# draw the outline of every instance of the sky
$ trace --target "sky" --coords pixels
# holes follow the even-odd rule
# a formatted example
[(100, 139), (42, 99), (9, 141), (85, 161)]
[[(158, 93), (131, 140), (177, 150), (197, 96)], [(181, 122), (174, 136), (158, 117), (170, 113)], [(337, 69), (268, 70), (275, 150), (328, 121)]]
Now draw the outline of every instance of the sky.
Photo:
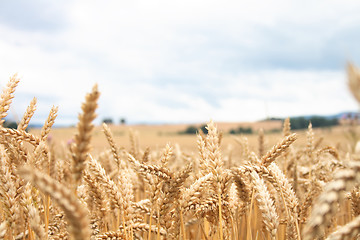
[(262, 1), (256, 0), (246, 1), (180, 0), (112, 1), (70, 0), (56, 1), (35, 0), (9, 1), (0, 1), (0, 88), (4, 87), (12, 75), (17, 73), (21, 80), (11, 107), (10, 116), (16, 119), (21, 118), (32, 98), (36, 97), (38, 101), (37, 110), (31, 122), (35, 124), (43, 123), (53, 105), (60, 106), (56, 125), (76, 124), (86, 94), (97, 83), (101, 93), (96, 122), (100, 123), (104, 118), (111, 118), (117, 123), (122, 117), (129, 123), (197, 123), (212, 120), (219, 122), (255, 121), (270, 117), (334, 114), (344, 111), (356, 111), (359, 107), (347, 88), (345, 67), (348, 60), (360, 67), (360, 1), (341, 0), (297, 1), (282, 0)]

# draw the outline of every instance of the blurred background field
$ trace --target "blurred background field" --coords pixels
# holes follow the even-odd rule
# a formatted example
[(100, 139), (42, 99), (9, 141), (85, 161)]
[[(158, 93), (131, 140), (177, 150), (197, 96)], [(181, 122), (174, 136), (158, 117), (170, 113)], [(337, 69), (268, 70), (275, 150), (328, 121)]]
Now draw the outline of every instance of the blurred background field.
[[(160, 150), (164, 148), (167, 143), (174, 147), (177, 145), (185, 152), (189, 154), (198, 152), (197, 145), (197, 138), (195, 134), (181, 134), (190, 126), (194, 126), (200, 128), (204, 124), (195, 124), (191, 125), (187, 124), (144, 125), (109, 125), (118, 146), (126, 149), (130, 149), (131, 145), (130, 137), (132, 133), (138, 141), (140, 149), (144, 150), (148, 147), (152, 150)], [(222, 122), (216, 123), (220, 132), (222, 132), (222, 147), (224, 151), (232, 150), (234, 154), (240, 154), (242, 150), (240, 142), (244, 137), (248, 139), (250, 150), (256, 152), (258, 145), (258, 132), (260, 128), (264, 129), (266, 145), (269, 149), (282, 139), (282, 121), (277, 120), (275, 121), (268, 121), (241, 123), (227, 123)], [(349, 150), (354, 146), (349, 133), (349, 126), (343, 125), (326, 128), (314, 128), (315, 136), (315, 141), (321, 141), (322, 145), (341, 148), (344, 150)], [(71, 142), (76, 132), (76, 127), (71, 127), (67, 128), (55, 128), (51, 130), (50, 139), (56, 144), (64, 145), (65, 146)], [(104, 134), (101, 126), (96, 126), (93, 134), (92, 143), (94, 152), (100, 152), (109, 148), (108, 143)], [(306, 143), (306, 129), (294, 130), (299, 136), (294, 145), (298, 147), (304, 147)], [(253, 134), (230, 134), (229, 131), (240, 127), (247, 128), (251, 127)], [(31, 129), (30, 132), (36, 135), (40, 134), (40, 129)]]

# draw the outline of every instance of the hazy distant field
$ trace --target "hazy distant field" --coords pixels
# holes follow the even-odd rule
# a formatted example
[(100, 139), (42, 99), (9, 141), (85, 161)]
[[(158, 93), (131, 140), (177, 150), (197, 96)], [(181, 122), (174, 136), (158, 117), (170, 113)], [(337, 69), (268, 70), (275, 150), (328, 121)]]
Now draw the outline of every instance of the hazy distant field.
[[(145, 148), (149, 147), (153, 150), (158, 150), (163, 148), (168, 143), (173, 146), (177, 143), (185, 152), (193, 152), (197, 153), (197, 139), (195, 134), (179, 134), (179, 132), (184, 131), (190, 124), (168, 124), (166, 125), (109, 125), (118, 146), (129, 150), (131, 144), (129, 138), (131, 129), (138, 137), (140, 149), (144, 150)], [(270, 148), (283, 138), (281, 130), (282, 126), (282, 121), (260, 121), (262, 122), (242, 123), (215, 123), (218, 127), (219, 131), (223, 132), (222, 148), (226, 148), (233, 145), (235, 153), (240, 146), (235, 139), (239, 139), (243, 137), (247, 138), (252, 151), (257, 151), (258, 131), (260, 128), (264, 128), (267, 147)], [(344, 133), (348, 130), (345, 127), (339, 126), (337, 127), (320, 129), (314, 129), (317, 139), (323, 137), (323, 145), (330, 145), (334, 146), (340, 144), (344, 149), (347, 145), (349, 140)], [(72, 139), (76, 132), (76, 127), (70, 128), (56, 128), (52, 129), (50, 135), (56, 144), (66, 144)], [(95, 153), (109, 148), (108, 143), (102, 130), (102, 126), (96, 126), (93, 135), (92, 144)], [(254, 130), (254, 134), (247, 134), (243, 135), (239, 134), (233, 135), (228, 133), (230, 129), (238, 128), (239, 126), (250, 127)], [(293, 144), (297, 146), (303, 146), (306, 141), (305, 130), (292, 131), (299, 133), (299, 139)], [(40, 129), (31, 129), (30, 132), (39, 134)], [(278, 128), (280, 132), (272, 133), (268, 131)], [(194, 124), (194, 126), (200, 126), (203, 124)]]

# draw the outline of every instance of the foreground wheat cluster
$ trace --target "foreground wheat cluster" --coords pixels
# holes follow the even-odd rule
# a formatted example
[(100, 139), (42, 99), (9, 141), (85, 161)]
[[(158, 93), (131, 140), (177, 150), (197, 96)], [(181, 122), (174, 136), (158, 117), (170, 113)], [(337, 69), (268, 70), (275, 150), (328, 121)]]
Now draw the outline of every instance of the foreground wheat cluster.
[[(358, 186), (360, 179), (360, 163), (355, 153), (341, 151), (333, 146), (322, 146), (321, 141), (317, 139), (310, 123), (307, 133), (306, 147), (296, 147), (292, 144), (298, 136), (291, 132), (289, 118), (284, 123), (282, 140), (266, 152), (263, 131), (259, 132), (258, 152), (251, 152), (245, 137), (238, 140), (243, 155), (236, 157), (220, 149), (222, 138), (212, 120), (207, 125), (208, 133), (197, 134), (198, 154), (189, 154), (167, 144), (161, 152), (140, 148), (134, 135), (130, 135), (131, 149), (117, 146), (109, 127), (104, 124), (103, 131), (109, 144), (109, 150), (96, 155), (91, 152), (91, 137), (99, 93), (96, 85), (85, 98), (73, 142), (69, 147), (58, 147), (48, 140), (48, 135), (57, 115), (57, 107), (52, 109), (38, 137), (25, 131), (36, 108), (36, 98), (31, 102), (16, 130), (2, 127), (19, 80), (14, 75), (3, 90), (0, 100), (1, 137), (0, 150), (0, 239), (149, 239), (326, 239), (353, 239), (360, 231), (360, 192)], [(348, 70), (350, 87), (356, 97), (360, 95), (360, 73), (350, 64)]]

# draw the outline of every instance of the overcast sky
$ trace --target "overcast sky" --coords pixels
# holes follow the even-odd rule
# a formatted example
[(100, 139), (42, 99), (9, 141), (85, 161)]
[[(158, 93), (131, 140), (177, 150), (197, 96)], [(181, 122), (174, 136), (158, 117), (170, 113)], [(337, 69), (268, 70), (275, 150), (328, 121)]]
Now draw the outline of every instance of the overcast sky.
[(314, 114), (334, 114), (339, 112), (358, 109), (346, 86), (345, 64), (349, 60), (360, 66), (360, 1), (306, 1), (273, 0), (269, 1), (213, 1), (209, 0), (153, 1), (91, 1), (87, 0), (57, 1), (0, 1), (0, 83), (2, 88), (12, 74), (17, 73), (21, 79), (12, 107), (11, 114), (21, 117), (33, 97), (38, 98), (38, 109), (31, 123), (41, 123), (45, 120), (52, 105), (59, 105), (58, 125), (76, 123), (85, 94), (90, 91), (95, 83), (99, 84), (100, 95), (97, 123), (107, 116), (117, 122), (123, 117), (130, 123), (168, 123), (218, 121), (250, 121), (263, 119), (268, 116), (281, 117)]

